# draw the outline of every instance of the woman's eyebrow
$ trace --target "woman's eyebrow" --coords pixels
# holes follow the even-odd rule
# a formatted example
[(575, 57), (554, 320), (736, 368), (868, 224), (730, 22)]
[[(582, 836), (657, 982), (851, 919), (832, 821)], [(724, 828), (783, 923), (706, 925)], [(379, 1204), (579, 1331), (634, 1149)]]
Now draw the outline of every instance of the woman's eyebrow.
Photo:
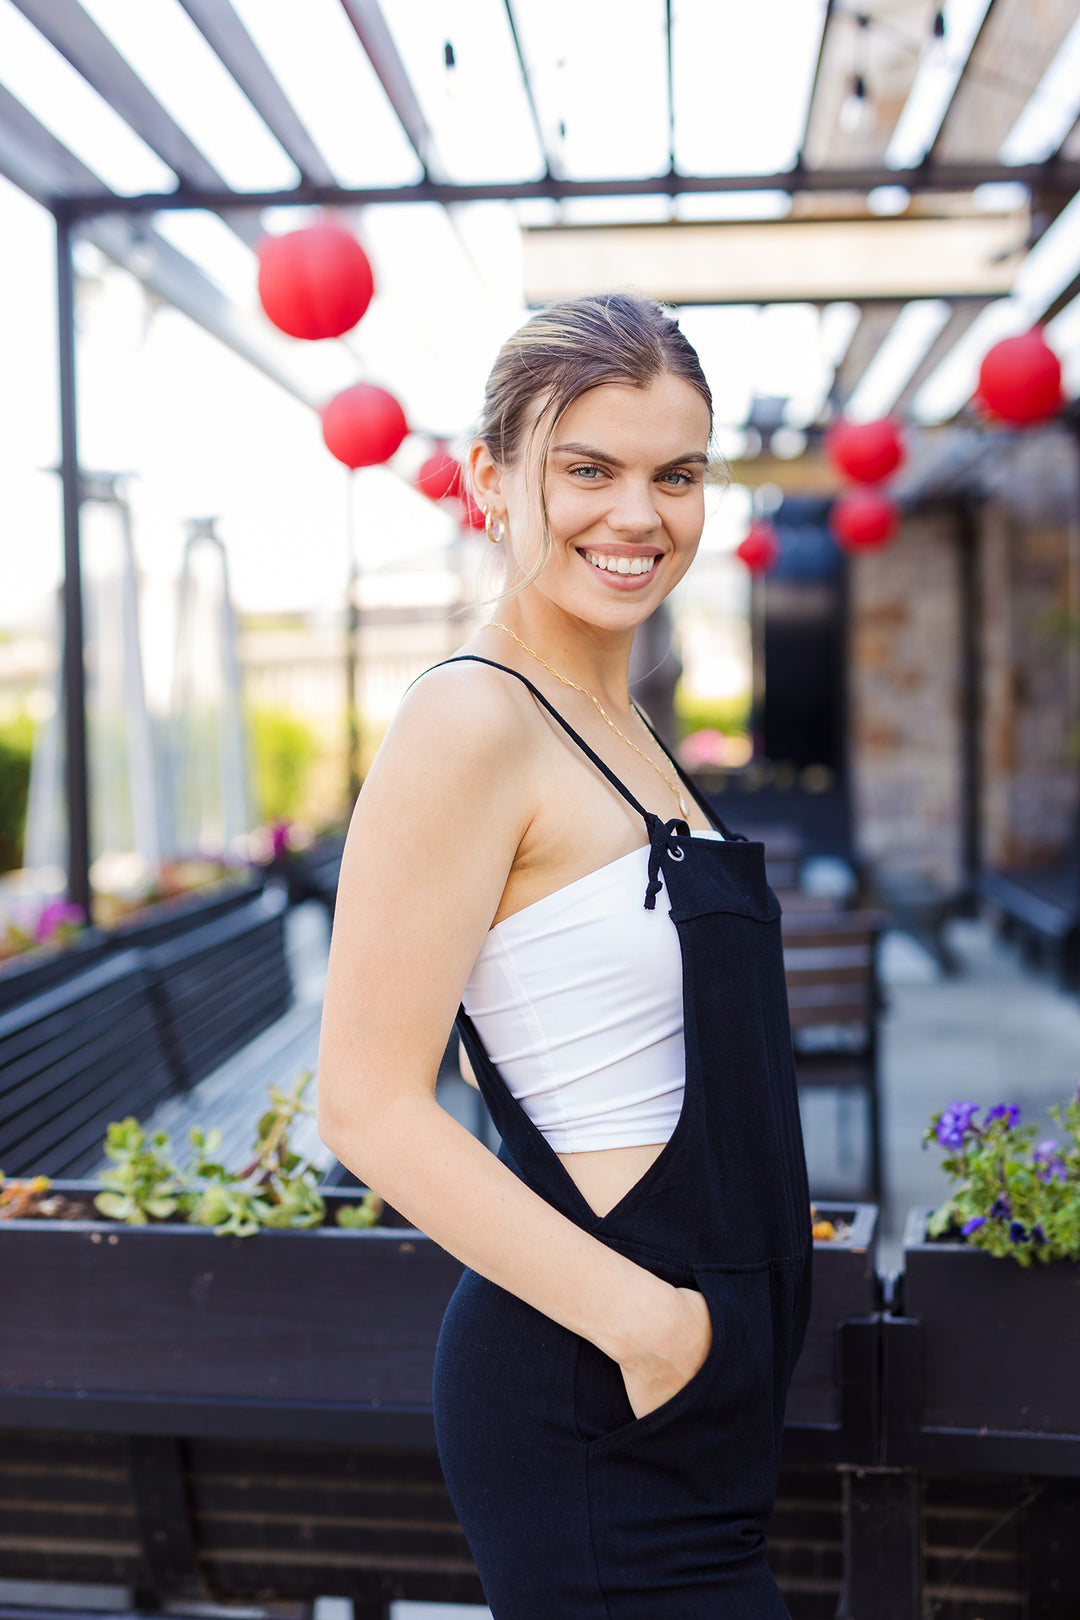
[[(551, 452), (581, 456), (596, 461), (600, 461), (617, 468), (623, 468), (626, 464), (610, 454), (595, 447), (575, 442), (553, 446)], [(686, 464), (708, 465), (708, 458), (705, 453), (696, 451), (668, 460), (655, 470), (660, 471)]]

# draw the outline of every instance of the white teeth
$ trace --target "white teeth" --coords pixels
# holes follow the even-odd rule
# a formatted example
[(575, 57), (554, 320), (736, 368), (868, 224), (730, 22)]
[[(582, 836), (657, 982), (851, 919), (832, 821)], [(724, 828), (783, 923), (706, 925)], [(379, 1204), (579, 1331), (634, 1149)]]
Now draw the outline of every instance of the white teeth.
[(603, 571), (615, 572), (621, 575), (638, 575), (650, 572), (656, 561), (656, 554), (639, 557), (617, 557), (585, 551), (584, 556), (592, 565)]

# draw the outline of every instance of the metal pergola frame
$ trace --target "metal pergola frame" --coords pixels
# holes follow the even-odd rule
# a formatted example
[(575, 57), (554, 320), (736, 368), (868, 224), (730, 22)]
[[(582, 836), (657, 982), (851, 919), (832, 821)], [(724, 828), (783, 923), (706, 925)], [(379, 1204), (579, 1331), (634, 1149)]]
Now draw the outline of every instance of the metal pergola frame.
[(55, 220), (60, 424), (65, 572), (63, 693), (65, 709), (70, 898), (91, 914), (80, 538), (81, 477), (78, 459), (74, 241), (80, 234), (307, 404), (319, 403), (286, 357), (202, 271), (154, 230), (148, 215), (202, 209), (215, 213), (249, 246), (260, 236), (257, 213), (265, 208), (435, 203), (448, 209), (469, 202), (679, 195), (710, 192), (865, 193), (882, 186), (903, 187), (913, 194), (965, 192), (989, 183), (1019, 182), (1051, 204), (1080, 190), (1080, 163), (1056, 159), (1034, 165), (935, 161), (936, 140), (923, 163), (915, 169), (809, 167), (802, 158), (830, 31), (841, 8), (832, 0), (826, 6), (798, 157), (791, 170), (770, 174), (686, 175), (675, 170), (671, 0), (665, 1), (669, 172), (636, 178), (570, 180), (562, 177), (547, 143), (510, 0), (503, 1), (526, 99), (546, 168), (541, 178), (521, 183), (450, 183), (435, 140), (378, 0), (339, 1), (422, 168), (419, 182), (391, 188), (341, 186), (229, 0), (177, 0), (299, 172), (301, 182), (288, 190), (234, 192), (77, 0), (12, 0), (16, 7), (178, 177), (175, 191), (126, 196), (113, 192), (0, 84), (0, 171), (51, 212)]

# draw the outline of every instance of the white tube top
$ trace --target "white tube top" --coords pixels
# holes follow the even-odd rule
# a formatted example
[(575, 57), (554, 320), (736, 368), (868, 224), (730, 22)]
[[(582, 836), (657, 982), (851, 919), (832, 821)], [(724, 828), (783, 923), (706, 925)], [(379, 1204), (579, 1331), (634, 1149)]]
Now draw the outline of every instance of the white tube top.
[[(667, 1142), (679, 1118), (685, 1081), (681, 955), (677, 931), (665, 907), (647, 910), (641, 905), (650, 853), (647, 844), (509, 916), (489, 930), (463, 994), (463, 1004), (509, 1089), (557, 1153)], [(718, 830), (691, 834), (721, 840)]]

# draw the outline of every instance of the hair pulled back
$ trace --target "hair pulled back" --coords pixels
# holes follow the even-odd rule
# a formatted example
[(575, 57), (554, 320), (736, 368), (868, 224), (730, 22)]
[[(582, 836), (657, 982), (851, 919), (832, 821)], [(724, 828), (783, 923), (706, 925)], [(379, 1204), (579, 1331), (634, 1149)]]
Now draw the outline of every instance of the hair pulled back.
[(611, 292), (558, 301), (537, 312), (503, 344), (488, 376), (478, 435), (496, 463), (508, 467), (529, 451), (538, 427), (545, 427), (539, 455), (542, 537), (540, 555), (527, 575), (511, 587), (514, 594), (533, 582), (546, 565), (551, 549), (543, 472), (553, 435), (564, 412), (582, 393), (607, 383), (645, 387), (666, 373), (682, 378), (702, 396), (712, 418), (712, 396), (696, 352), (672, 317), (655, 300)]

